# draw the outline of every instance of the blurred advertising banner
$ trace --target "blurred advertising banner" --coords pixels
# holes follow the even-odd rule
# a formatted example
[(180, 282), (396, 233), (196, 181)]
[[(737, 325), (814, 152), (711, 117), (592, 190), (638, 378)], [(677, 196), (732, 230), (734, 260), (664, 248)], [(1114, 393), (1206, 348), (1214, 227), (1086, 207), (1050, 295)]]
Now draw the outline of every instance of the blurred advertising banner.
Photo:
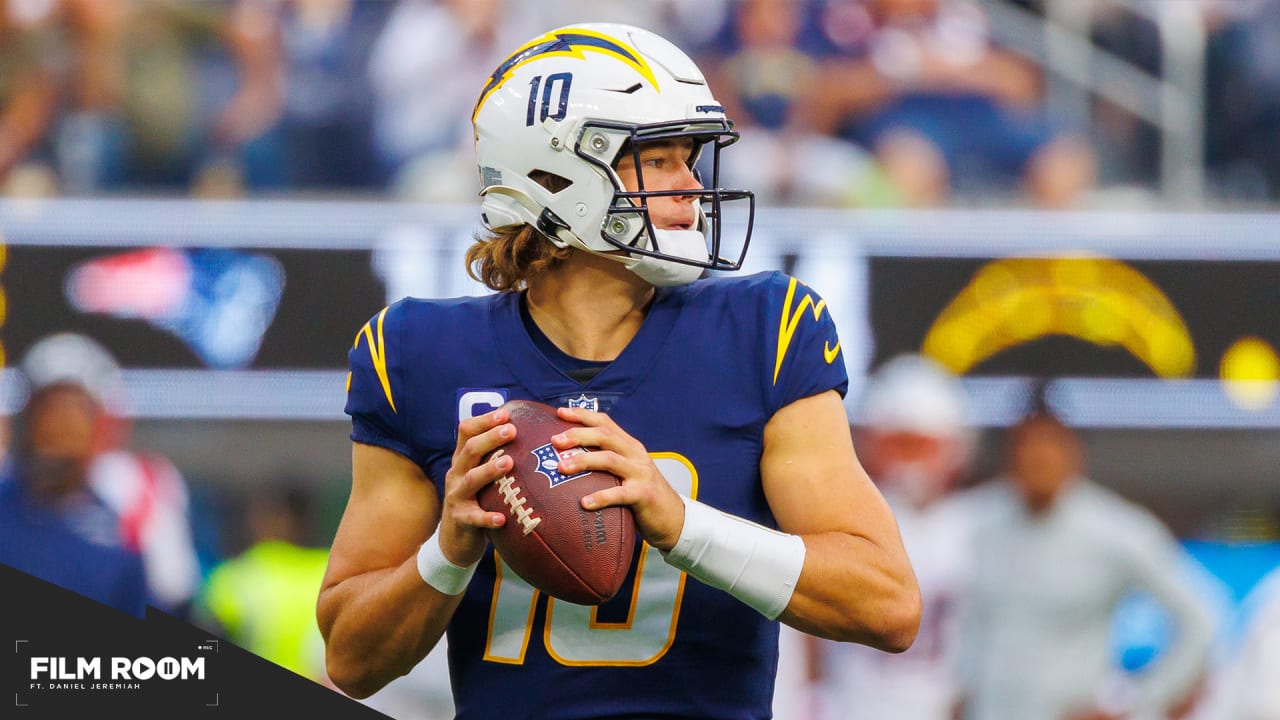
[(960, 374), (989, 376), (1030, 374), (1127, 378), (1218, 378), (1225, 372), (1248, 376), (1250, 368), (1262, 372), (1280, 344), (1280, 262), (1119, 260), (1097, 256), (978, 258), (874, 258), (870, 260), (870, 311), (877, 363), (899, 352), (924, 350)]
[[(784, 269), (822, 294), (841, 334), (854, 398), (867, 371), (898, 352), (924, 351), (964, 377), (982, 425), (1004, 425), (1019, 413), (1019, 394), (1032, 376), (1052, 376), (1067, 416), (1080, 425), (1146, 427), (1280, 427), (1280, 358), (1280, 242), (1280, 216), (1259, 214), (985, 211), (900, 212), (770, 208), (759, 212), (743, 272)], [(71, 330), (94, 337), (117, 355), (142, 417), (269, 417), (340, 419), (347, 352), (357, 330), (385, 305), (405, 296), (442, 297), (486, 294), (465, 272), (464, 254), (479, 230), (475, 207), (380, 202), (93, 199), (0, 202), (4, 314), (0, 332), (6, 366), (13, 366), (39, 337)]]
[(371, 272), (370, 252), (156, 247), (132, 249), (47, 247), (11, 247), (3, 279), (8, 301), (3, 337), (11, 362), (43, 335), (57, 330), (87, 333), (109, 347), (124, 367), (237, 369), (254, 368), (336, 368), (345, 366), (345, 352), (358, 328), (385, 303), (383, 285)]

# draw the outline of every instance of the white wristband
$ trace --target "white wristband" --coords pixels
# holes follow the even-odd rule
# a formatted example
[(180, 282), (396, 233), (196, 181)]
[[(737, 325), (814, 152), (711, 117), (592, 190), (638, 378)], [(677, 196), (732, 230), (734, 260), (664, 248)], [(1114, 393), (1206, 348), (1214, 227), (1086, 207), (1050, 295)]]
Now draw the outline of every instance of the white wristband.
[(433, 533), (420, 547), (416, 557), (417, 568), (420, 575), (427, 584), (444, 594), (453, 596), (462, 593), (466, 588), (479, 562), (466, 567), (455, 565), (445, 557), (438, 544), (438, 533)]
[(683, 498), (685, 505), (685, 518), (681, 534), (675, 546), (664, 555), (667, 563), (712, 586), (724, 590), (771, 619), (776, 619), (790, 602), (803, 567), (806, 551), (805, 544), (799, 536), (776, 531), (687, 498)]

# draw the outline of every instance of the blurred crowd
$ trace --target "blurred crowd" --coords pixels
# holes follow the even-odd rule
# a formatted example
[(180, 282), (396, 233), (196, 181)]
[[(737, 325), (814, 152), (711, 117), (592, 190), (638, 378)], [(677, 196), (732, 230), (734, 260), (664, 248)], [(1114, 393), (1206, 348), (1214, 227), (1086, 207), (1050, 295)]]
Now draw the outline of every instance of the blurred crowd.
[[(599, 19), (632, 23), (663, 33), (694, 54), (744, 135), (740, 148), (726, 157), (732, 182), (756, 190), (767, 203), (845, 207), (927, 207), (968, 202), (1013, 202), (1053, 208), (1087, 205), (1105, 187), (1152, 187), (1157, 183), (1160, 135), (1155, 127), (1102, 100), (1095, 100), (1086, 122), (1053, 115), (1047, 102), (1049, 78), (1041, 67), (1010, 50), (988, 13), (995, 2), (1043, 15), (1051, 0), (577, 0), (530, 3), (513, 0), (0, 0), (0, 190), (9, 195), (174, 194), (216, 198), (281, 193), (370, 193), (417, 201), (467, 201), (478, 185), (471, 157), (469, 111), (500, 54), (540, 29)], [(1280, 0), (1181, 0), (1197, 8), (1207, 37), (1204, 118), (1207, 169), (1217, 200), (1266, 200), (1280, 198), (1280, 153), (1272, 140), (1280, 124), (1280, 63), (1270, 38), (1280, 31)], [(1121, 0), (1079, 0), (1089, 8), (1091, 43), (1158, 78), (1163, 76), (1161, 37), (1156, 19)]]

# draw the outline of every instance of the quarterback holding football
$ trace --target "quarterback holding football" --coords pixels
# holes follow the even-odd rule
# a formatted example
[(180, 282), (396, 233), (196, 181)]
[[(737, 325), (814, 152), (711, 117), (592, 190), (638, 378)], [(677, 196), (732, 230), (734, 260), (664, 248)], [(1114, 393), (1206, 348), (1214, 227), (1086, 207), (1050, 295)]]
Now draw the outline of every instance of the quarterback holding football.
[[(751, 232), (754, 196), (719, 186), (719, 156), (739, 137), (693, 60), (668, 41), (642, 28), (584, 23), (547, 32), (516, 48), (479, 90), (473, 118), (484, 231), (467, 253), (468, 271), (496, 292), (482, 297), (401, 300), (380, 311), (355, 335), (346, 407), (352, 421), (353, 483), (317, 605), (331, 681), (353, 697), (367, 697), (417, 664), (447, 631), (450, 677), (459, 718), (767, 718), (771, 712), (780, 622), (811, 634), (899, 653), (912, 644), (920, 618), (920, 594), (892, 512), (855, 457), (842, 397), (849, 383), (835, 325), (817, 291), (778, 271), (737, 277)], [(547, 538), (553, 522), (580, 523), (583, 542), (634, 537), (623, 583), (587, 603), (571, 602), (516, 572), (492, 546), (493, 530), (520, 523), (509, 544)], [(530, 426), (513, 422), (509, 401), (534, 401), (554, 408), (566, 429), (516, 443)], [(581, 512), (538, 515), (551, 490), (573, 493)], [(635, 531), (596, 526), (595, 512), (626, 507)], [(585, 493), (573, 485), (594, 473), (617, 478)], [(482, 506), (481, 493), (497, 485), (504, 499)]]

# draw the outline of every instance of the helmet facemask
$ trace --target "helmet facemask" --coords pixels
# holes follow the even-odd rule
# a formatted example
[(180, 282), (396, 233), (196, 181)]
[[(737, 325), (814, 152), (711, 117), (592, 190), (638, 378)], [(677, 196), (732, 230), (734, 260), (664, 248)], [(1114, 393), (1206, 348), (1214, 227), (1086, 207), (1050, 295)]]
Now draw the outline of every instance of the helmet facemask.
[[(732, 271), (740, 269), (747, 249), (754, 219), (754, 194), (747, 191), (719, 188), (720, 151), (739, 139), (726, 119), (695, 122), (677, 121), (639, 125), (589, 119), (583, 125), (573, 152), (598, 168), (614, 183), (614, 195), (599, 231), (599, 237), (610, 246), (626, 253), (626, 266), (655, 285), (675, 285), (690, 282), (705, 270)], [(653, 190), (646, 188), (641, 153), (648, 143), (689, 139), (694, 143), (688, 162), (701, 187), (696, 189)], [(695, 228), (688, 230), (663, 230), (655, 227), (649, 207), (651, 197), (695, 197)], [(729, 251), (724, 243), (725, 203), (747, 201), (740, 208), (744, 214), (745, 231), (740, 244)], [(614, 168), (627, 153), (634, 159), (637, 189), (627, 190)], [(710, 183), (703, 183), (698, 163), (706, 148), (711, 150)]]

